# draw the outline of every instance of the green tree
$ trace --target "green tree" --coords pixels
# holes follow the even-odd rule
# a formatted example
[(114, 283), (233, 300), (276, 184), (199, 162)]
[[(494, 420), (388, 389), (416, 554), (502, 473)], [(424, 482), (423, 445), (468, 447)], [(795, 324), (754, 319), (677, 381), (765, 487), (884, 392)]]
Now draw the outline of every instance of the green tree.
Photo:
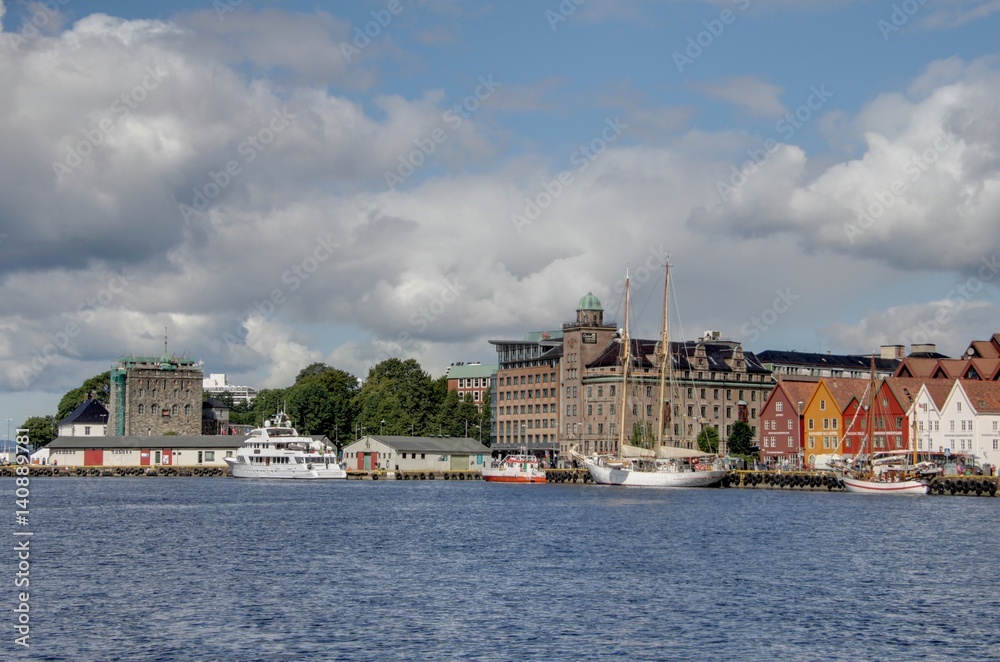
[[(314, 364), (300, 372), (296, 383), (291, 390), (302, 388), (315, 384), (323, 388), (328, 395), (333, 408), (331, 421), (324, 433), (341, 447), (351, 440), (357, 414), (357, 397), (359, 390), (358, 379), (351, 373), (322, 364)], [(319, 370), (314, 366), (323, 366), (323, 370)]]
[(730, 454), (746, 456), (750, 455), (753, 442), (754, 431), (748, 423), (741, 421), (737, 421), (732, 427), (727, 443)]
[(288, 389), (288, 413), (299, 432), (312, 435), (326, 435), (332, 437), (334, 431), (335, 417), (335, 408), (332, 396), (317, 380), (307, 380)]
[(323, 363), (316, 362), (302, 369), (295, 378), (295, 383), (297, 384), (301, 381), (310, 377), (321, 375), (329, 371), (334, 369)]
[(477, 439), (479, 439), (487, 446), (492, 446), (492, 440), (491, 422), (492, 418), (492, 396), (491, 389), (487, 388), (483, 393), (478, 422), (480, 426), (481, 436), (477, 434)]
[(698, 447), (702, 452), (714, 454), (718, 452), (720, 439), (718, 432), (713, 425), (707, 425), (702, 428), (697, 437), (697, 441)]
[(30, 444), (37, 448), (48, 445), (57, 435), (57, 422), (54, 416), (48, 415), (43, 417), (39, 416), (30, 417), (21, 424), (20, 428), (26, 428), (28, 432)]
[(461, 412), (461, 403), (457, 390), (451, 390), (446, 393), (443, 401), (438, 408), (436, 415), (436, 427), (433, 432), (442, 434), (446, 436), (459, 437), (464, 436), (464, 423)]
[(410, 435), (437, 434), (437, 421), (438, 403), (434, 380), (424, 371), (415, 359), (389, 358), (370, 369), (368, 376), (358, 392), (355, 402), (358, 413), (357, 423), (364, 427), (365, 433), (378, 434), (381, 426), (384, 435)]
[(93, 394), (93, 398), (107, 406), (110, 399), (110, 370), (85, 380), (81, 386), (71, 390), (64, 395), (59, 402), (55, 418), (58, 422), (63, 420), (87, 399), (88, 395)]
[(649, 421), (643, 420), (633, 422), (633, 429), (631, 438), (629, 443), (635, 446), (649, 449), (653, 447), (653, 426)]

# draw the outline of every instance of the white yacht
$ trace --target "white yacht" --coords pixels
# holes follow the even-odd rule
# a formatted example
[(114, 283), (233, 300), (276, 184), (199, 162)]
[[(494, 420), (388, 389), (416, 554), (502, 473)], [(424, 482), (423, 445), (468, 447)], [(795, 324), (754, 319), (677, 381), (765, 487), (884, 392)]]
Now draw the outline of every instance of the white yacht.
[(278, 414), (275, 421), (265, 420), (263, 426), (253, 430), (242, 448), (238, 449), (235, 457), (225, 459), (235, 478), (309, 479), (347, 479), (346, 469), (338, 462), (336, 452), (325, 447), (323, 443), (306, 436), (300, 436), (292, 426), (289, 418), (283, 412)]

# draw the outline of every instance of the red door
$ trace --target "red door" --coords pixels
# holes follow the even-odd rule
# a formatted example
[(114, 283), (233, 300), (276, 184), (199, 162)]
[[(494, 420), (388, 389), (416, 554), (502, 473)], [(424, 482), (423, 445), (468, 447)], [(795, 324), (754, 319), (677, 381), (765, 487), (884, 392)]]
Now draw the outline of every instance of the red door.
[(150, 449), (141, 449), (140, 454), (140, 466), (150, 466)]
[(373, 470), (378, 469), (378, 452), (374, 452), (370, 455), (372, 455), (371, 463), (371, 467)]
[(162, 464), (167, 465), (172, 465), (172, 449), (163, 449), (162, 454)]
[(357, 455), (357, 470), (364, 470), (364, 463), (365, 453), (359, 452)]
[(84, 449), (84, 466), (103, 466), (103, 449)]

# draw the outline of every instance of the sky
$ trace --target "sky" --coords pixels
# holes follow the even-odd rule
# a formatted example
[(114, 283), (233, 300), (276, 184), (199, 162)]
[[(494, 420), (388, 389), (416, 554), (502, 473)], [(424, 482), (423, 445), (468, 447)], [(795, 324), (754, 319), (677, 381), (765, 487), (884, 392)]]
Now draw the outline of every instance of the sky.
[(453, 361), (496, 362), (490, 339), (512, 339), (574, 319), (578, 299), (591, 290), (620, 324), (625, 272), (631, 275), (633, 335), (658, 337), (664, 263), (671, 263), (671, 338), (694, 339), (713, 328), (756, 352), (768, 349), (867, 354), (882, 345), (933, 342), (949, 356), (997, 332), (1000, 261), (1000, 0), (509, 0), (382, 0), (334, 3), (214, 0), (147, 3), (52, 0), (46, 4), (5, 0), (0, 12), (0, 420), (51, 414), (62, 395), (126, 354), (159, 355), (164, 349), (204, 362), (204, 370), (259, 389), (288, 386), (300, 369), (317, 360), (365, 377), (371, 366), (389, 357), (415, 358), (435, 378)]

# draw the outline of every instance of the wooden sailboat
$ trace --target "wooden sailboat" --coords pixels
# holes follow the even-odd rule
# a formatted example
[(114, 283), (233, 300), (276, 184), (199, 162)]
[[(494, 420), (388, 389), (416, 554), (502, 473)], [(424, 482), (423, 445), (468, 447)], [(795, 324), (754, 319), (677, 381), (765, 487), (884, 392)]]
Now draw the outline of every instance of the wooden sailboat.
[(866, 443), (870, 447), (868, 461), (858, 468), (845, 470), (841, 478), (847, 491), (868, 494), (884, 494), (923, 495), (928, 493), (930, 483), (917, 472), (917, 455), (914, 435), (910, 435), (909, 444), (910, 450), (874, 452), (875, 412), (877, 385), (873, 354), (871, 362), (871, 379), (867, 393), (868, 404), (865, 423), (865, 437), (862, 443), (862, 452)]
[[(654, 487), (703, 487), (715, 485), (721, 482), (727, 472), (721, 467), (693, 464), (678, 458), (657, 458), (657, 452), (662, 447), (664, 420), (661, 412), (660, 427), (655, 450), (647, 455), (629, 456), (625, 440), (628, 374), (632, 361), (629, 331), (629, 304), (630, 300), (629, 279), (626, 275), (624, 313), (625, 319), (621, 339), (621, 360), (622, 382), (618, 436), (615, 453), (607, 456), (597, 456), (586, 459), (586, 465), (591, 476), (597, 484)], [(669, 262), (666, 266), (662, 335), (660, 351), (660, 407), (662, 412), (670, 357), (667, 321), (669, 282)]]

